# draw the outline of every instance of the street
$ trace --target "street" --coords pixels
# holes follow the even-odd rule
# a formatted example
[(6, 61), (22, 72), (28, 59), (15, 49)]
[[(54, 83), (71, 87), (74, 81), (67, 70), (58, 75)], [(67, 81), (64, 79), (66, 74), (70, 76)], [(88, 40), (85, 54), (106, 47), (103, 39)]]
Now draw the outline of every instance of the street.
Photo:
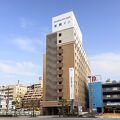
[(35, 118), (27, 117), (15, 117), (17, 118), (13, 117), (9, 118), (1, 117), (0, 120), (97, 120), (95, 119), (100, 120), (119, 120), (120, 118), (61, 118), (63, 117), (59, 118), (58, 116), (40, 116), (38, 117), (33, 117)]

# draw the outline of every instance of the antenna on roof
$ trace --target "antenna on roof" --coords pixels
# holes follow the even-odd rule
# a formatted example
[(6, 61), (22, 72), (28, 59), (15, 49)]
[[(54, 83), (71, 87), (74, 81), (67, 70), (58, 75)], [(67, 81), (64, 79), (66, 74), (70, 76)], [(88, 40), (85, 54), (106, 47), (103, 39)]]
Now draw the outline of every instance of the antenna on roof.
[(18, 82), (18, 86), (20, 82), (20, 81), (19, 79)]

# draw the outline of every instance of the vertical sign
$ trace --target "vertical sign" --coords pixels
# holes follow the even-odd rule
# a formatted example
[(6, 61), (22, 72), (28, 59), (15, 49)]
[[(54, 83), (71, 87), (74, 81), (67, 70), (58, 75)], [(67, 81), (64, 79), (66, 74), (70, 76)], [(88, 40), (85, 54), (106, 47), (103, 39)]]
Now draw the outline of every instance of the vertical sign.
[(71, 100), (74, 99), (74, 68), (69, 68), (69, 84), (70, 94), (70, 98)]

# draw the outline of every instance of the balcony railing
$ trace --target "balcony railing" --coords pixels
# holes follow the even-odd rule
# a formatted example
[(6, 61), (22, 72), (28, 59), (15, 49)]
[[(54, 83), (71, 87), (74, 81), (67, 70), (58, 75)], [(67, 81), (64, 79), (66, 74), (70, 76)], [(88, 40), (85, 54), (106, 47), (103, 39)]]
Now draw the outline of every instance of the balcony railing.
[(62, 82), (63, 80), (62, 76), (61, 78), (58, 78), (58, 82)]
[(63, 66), (63, 63), (57, 63), (57, 68), (58, 68)]
[(58, 69), (57, 74), (63, 74), (63, 70), (59, 70)]
[(109, 106), (113, 106), (120, 107), (120, 103), (118, 102), (119, 103), (115, 102), (110, 102), (112, 103), (103, 103), (104, 108), (105, 107)]
[(119, 92), (120, 94), (120, 89), (103, 89), (103, 93), (110, 93), (111, 91), (111, 93), (115, 92)]
[(110, 100), (117, 99), (115, 100), (120, 99), (120, 95), (116, 96), (109, 96), (111, 97), (104, 96), (103, 99), (106, 100)]
[(63, 92), (58, 92), (58, 97), (62, 97), (63, 96)]
[(62, 54), (63, 53), (63, 49), (59, 49), (58, 51), (58, 55), (60, 52)]
[(63, 58), (63, 56), (57, 56), (57, 60), (62, 60)]
[(63, 85), (57, 85), (58, 90), (59, 89), (63, 89)]

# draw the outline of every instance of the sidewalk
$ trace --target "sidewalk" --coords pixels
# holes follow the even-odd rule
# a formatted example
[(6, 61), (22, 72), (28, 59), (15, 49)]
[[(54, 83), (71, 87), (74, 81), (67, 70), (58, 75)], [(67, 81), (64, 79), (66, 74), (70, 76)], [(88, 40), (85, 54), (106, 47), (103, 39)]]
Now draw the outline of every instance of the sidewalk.
[(105, 113), (101, 115), (100, 118), (120, 118), (120, 113)]

